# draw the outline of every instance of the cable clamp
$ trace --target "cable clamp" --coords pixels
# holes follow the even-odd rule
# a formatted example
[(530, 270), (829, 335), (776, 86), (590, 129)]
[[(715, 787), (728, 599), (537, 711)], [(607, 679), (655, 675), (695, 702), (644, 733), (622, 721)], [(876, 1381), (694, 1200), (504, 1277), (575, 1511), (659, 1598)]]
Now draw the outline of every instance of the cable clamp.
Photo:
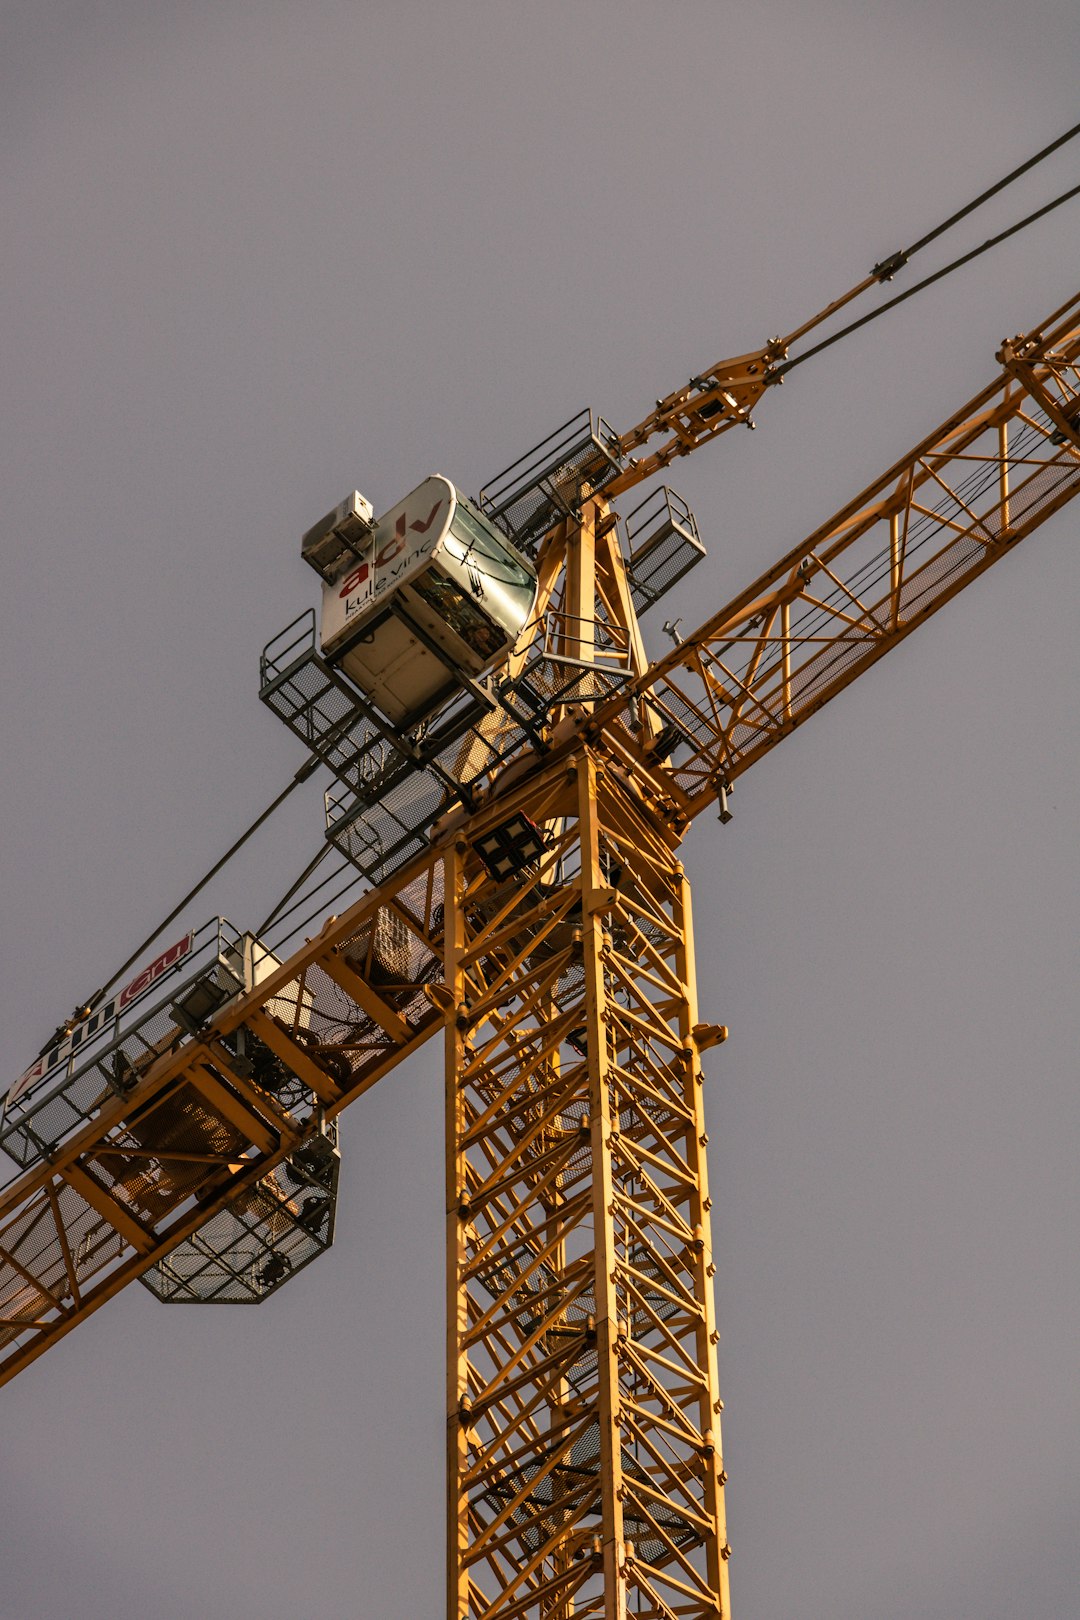
[(892, 280), (896, 273), (908, 263), (908, 254), (902, 250), (898, 250), (872, 268), (871, 274), (877, 281), (883, 282)]

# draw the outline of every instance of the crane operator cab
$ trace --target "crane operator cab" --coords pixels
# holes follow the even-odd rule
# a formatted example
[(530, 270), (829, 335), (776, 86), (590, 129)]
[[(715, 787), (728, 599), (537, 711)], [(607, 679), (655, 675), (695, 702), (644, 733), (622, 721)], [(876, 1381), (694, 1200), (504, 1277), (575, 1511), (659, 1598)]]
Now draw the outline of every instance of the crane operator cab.
[(356, 492), (303, 536), (302, 556), (323, 578), (320, 642), (323, 657), (350, 679), (392, 723), (406, 730), (422, 720), (469, 681), (504, 662), (533, 614), (537, 595), (536, 570), (445, 476), (431, 476), (383, 516), (373, 519), (371, 504)]

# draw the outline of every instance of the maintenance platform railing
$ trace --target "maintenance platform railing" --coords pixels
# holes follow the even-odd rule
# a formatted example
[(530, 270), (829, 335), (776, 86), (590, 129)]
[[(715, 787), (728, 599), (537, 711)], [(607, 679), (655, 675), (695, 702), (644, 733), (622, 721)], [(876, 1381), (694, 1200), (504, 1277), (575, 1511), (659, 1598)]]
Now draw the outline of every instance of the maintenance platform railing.
[(150, 1063), (173, 1043), (178, 1044), (225, 1002), (265, 976), (277, 960), (251, 936), (239, 933), (227, 920), (215, 916), (162, 953), (127, 986), (104, 1002), (45, 1054), (9, 1090), (0, 1113), (0, 1147), (24, 1169), (48, 1155), (69, 1134), (98, 1113), (111, 1098), (128, 1095)]
[(308, 610), (265, 646), (261, 660), (260, 698), (338, 779), (326, 793), (326, 837), (371, 881), (380, 882), (425, 847), (432, 824), (456, 805), (471, 806), (475, 791), (525, 748), (544, 753), (543, 731), (553, 708), (606, 698), (628, 672), (618, 663), (572, 664), (550, 652), (547, 634), (536, 635), (520, 672), (511, 680), (493, 677), (484, 685), (469, 683), (423, 725), (405, 733), (394, 728), (318, 653), (314, 613)]
[(240, 1194), (138, 1279), (162, 1303), (260, 1303), (330, 1247), (333, 1242), (340, 1163), (337, 1120), (330, 1121), (246, 1192)]
[(478, 506), (525, 554), (534, 555), (541, 539), (561, 519), (578, 515), (584, 488), (597, 495), (625, 466), (617, 435), (601, 417), (586, 407), (486, 484), (479, 494)]
[(700, 539), (695, 517), (686, 502), (671, 488), (665, 485), (653, 491), (625, 517), (625, 529), (629, 550), (627, 570), (635, 610), (641, 616), (705, 557), (706, 551)]

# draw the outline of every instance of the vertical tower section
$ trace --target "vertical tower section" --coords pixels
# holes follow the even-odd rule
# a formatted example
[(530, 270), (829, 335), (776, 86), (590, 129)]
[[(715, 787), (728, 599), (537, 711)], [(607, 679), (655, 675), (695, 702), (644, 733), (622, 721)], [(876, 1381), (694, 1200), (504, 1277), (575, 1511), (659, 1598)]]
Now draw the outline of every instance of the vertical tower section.
[[(713, 1620), (730, 1615), (711, 1248), (700, 1048), (717, 1037), (698, 1022), (688, 889), (670, 828), (603, 756), (584, 748), (472, 820), (446, 859), (449, 1620)], [(516, 839), (522, 864), (493, 878), (476, 851)]]

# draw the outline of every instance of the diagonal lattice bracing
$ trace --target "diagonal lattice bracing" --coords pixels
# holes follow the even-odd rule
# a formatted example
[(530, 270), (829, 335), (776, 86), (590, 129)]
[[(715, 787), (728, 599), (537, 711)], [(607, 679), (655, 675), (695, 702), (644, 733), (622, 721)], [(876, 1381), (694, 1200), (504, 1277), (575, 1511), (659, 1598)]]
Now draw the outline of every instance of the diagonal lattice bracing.
[(548, 832), (548, 852), (506, 893), (495, 891), (464, 840), (447, 859), (448, 1129), (449, 1424), (451, 1564), (449, 1613), (461, 1620), (579, 1620), (588, 1616), (716, 1617), (728, 1613), (712, 1276), (688, 896), (671, 835), (609, 767), (584, 754), (550, 772), (528, 811)]

